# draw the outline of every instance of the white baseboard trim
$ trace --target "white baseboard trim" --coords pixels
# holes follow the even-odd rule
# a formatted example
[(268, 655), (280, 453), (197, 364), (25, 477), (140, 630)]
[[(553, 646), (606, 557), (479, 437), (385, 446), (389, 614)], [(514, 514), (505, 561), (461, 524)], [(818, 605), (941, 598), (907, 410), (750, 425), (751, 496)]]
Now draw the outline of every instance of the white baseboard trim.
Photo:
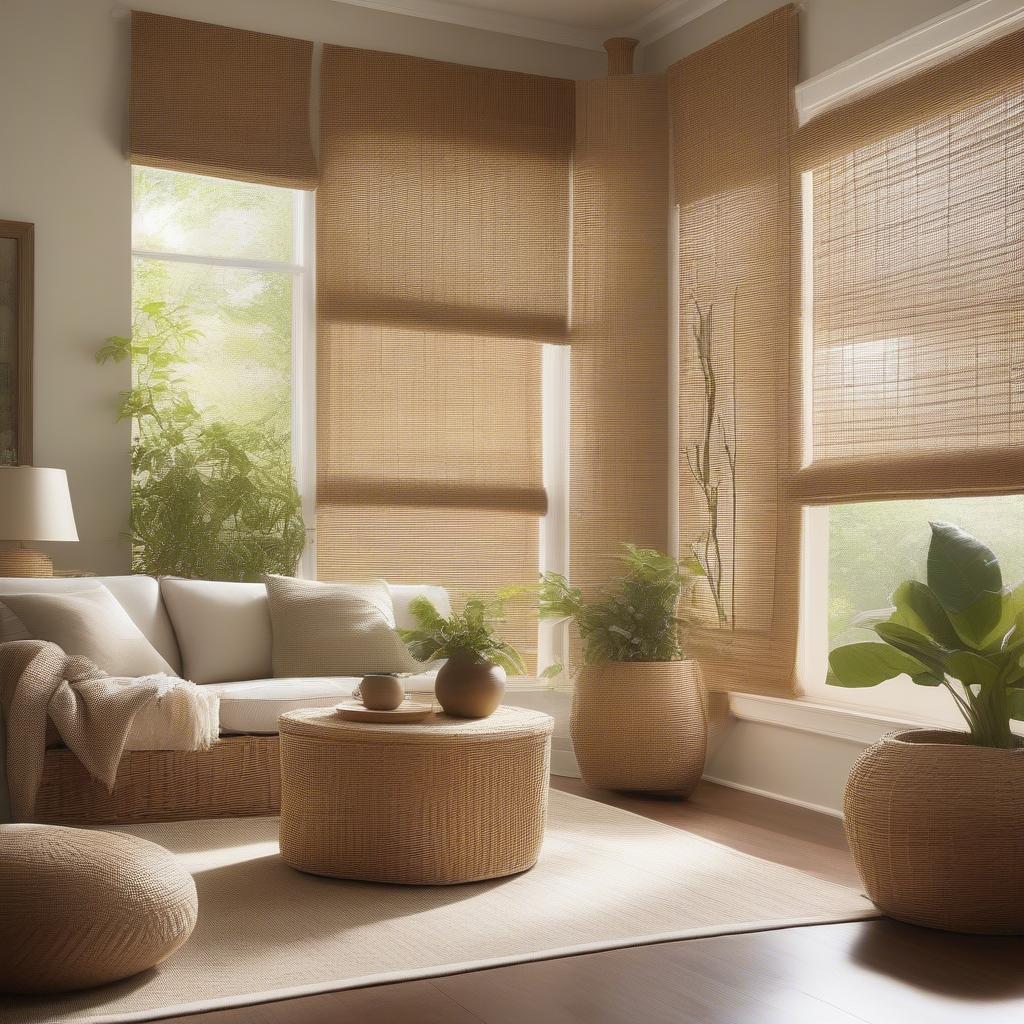
[(796, 806), (842, 820), (843, 816), (841, 812), (831, 807), (802, 800), (779, 793), (766, 790), (731, 780), (708, 775), (704, 775), (703, 780), (711, 783)]
[(551, 759), (550, 774), (561, 777), (580, 778), (581, 774), (574, 753), (570, 750), (554, 748), (551, 752)]

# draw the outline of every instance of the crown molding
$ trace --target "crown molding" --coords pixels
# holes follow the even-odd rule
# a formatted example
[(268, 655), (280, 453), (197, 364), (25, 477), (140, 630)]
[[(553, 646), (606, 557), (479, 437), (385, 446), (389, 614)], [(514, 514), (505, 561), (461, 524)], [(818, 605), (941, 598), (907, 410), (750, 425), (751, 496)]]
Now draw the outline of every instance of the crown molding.
[(702, 16), (726, 2), (726, 0), (666, 0), (660, 7), (618, 31), (616, 34), (637, 38), (642, 46), (652, 43)]
[(336, 2), (403, 16), (412, 17), (595, 51), (603, 52), (603, 40), (613, 36), (637, 37), (641, 45), (646, 45), (683, 26), (722, 4), (726, 0), (668, 0), (652, 12), (629, 24), (595, 29), (582, 28), (553, 21), (482, 9), (452, 0), (336, 0)]
[(1024, 0), (970, 0), (965, 3), (837, 66), (796, 86), (796, 99), (799, 123), (804, 124), (816, 116), (896, 77), (923, 70), (960, 52), (979, 46), (1024, 24)]

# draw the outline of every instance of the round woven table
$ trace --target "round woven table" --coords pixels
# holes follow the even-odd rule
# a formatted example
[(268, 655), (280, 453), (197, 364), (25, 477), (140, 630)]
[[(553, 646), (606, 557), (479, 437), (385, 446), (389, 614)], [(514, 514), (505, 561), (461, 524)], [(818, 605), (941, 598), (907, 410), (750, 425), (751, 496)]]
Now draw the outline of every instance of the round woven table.
[(293, 867), (309, 873), (371, 881), (410, 884), (452, 884), (498, 877), (524, 871), (536, 863), (543, 838), (547, 806), (552, 718), (540, 712), (501, 706), (491, 717), (479, 720), (454, 719), (438, 713), (418, 724), (377, 724), (343, 720), (332, 709), (306, 709), (286, 713), (280, 717), (281, 795), (280, 846), (282, 858)]

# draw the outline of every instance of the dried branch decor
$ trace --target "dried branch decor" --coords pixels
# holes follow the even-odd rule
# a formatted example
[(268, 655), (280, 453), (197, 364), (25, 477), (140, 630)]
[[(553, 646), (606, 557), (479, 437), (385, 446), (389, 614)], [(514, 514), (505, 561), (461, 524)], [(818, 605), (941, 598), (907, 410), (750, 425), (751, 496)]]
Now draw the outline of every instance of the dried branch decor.
[[(725, 492), (731, 504), (732, 521), (735, 525), (736, 505), (736, 462), (735, 423), (732, 427), (732, 441), (720, 410), (720, 390), (714, 359), (714, 303), (709, 304), (704, 311), (692, 295), (690, 301), (696, 314), (691, 331), (704, 383), (703, 435), (701, 440), (687, 445), (685, 449), (688, 468), (701, 493), (706, 526), (690, 547), (702, 568), (715, 605), (719, 625), (724, 626), (731, 622), (724, 597), (725, 573), (720, 536), (720, 515), (723, 492), (723, 461), (726, 468), (728, 487)], [(735, 340), (735, 323), (731, 334)]]

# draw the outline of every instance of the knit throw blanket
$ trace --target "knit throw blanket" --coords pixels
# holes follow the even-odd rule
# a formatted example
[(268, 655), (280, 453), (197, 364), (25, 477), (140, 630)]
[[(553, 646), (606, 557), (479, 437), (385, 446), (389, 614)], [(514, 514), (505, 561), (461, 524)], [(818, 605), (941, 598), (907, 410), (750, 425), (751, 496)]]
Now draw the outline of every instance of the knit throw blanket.
[(15, 821), (31, 821), (42, 776), (48, 733), (52, 728), (92, 775), (111, 792), (116, 781), (118, 766), (125, 749), (194, 750), (208, 749), (218, 736), (218, 700), (193, 683), (162, 675), (151, 675), (135, 679), (110, 677), (85, 657), (69, 655), (52, 642), (25, 640), (0, 644), (0, 706), (3, 710), (7, 736), (6, 763), (12, 815)]

